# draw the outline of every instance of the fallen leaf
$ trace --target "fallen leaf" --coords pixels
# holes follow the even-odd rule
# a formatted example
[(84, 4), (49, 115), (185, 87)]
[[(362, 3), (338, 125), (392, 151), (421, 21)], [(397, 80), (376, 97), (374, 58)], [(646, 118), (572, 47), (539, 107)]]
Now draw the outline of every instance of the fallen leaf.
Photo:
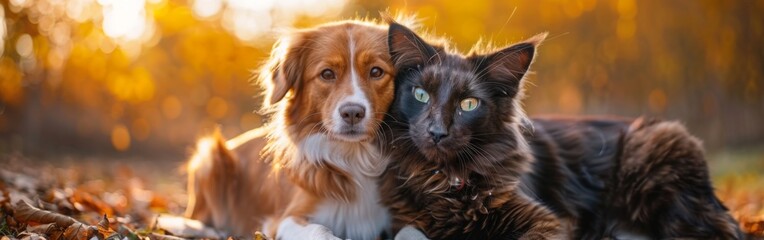
[(28, 232), (25, 232), (18, 235), (21, 240), (46, 240), (46, 238), (45, 237), (40, 235), (40, 234)]
[(96, 225), (98, 233), (102, 236), (111, 236), (115, 234), (116, 232), (111, 229), (111, 225), (109, 220), (107, 216), (104, 214), (101, 221)]
[(92, 210), (94, 210), (102, 214), (110, 215), (114, 215), (114, 210), (105, 202), (97, 198), (91, 194), (85, 191), (75, 190), (73, 195), (70, 200), (75, 203), (78, 203)]
[(16, 205), (16, 212), (14, 217), (22, 222), (42, 224), (54, 224), (47, 227), (48, 231), (44, 233), (53, 236), (59, 235), (61, 234), (52, 235), (60, 229), (64, 229), (63, 234), (63, 238), (69, 240), (88, 240), (94, 237), (98, 239), (103, 239), (103, 236), (99, 233), (97, 228), (80, 222), (70, 217), (34, 207), (23, 201), (19, 201)]
[(259, 231), (256, 231), (254, 235), (254, 240), (269, 240), (269, 238), (263, 233)]
[(77, 222), (66, 228), (63, 235), (64, 239), (69, 240), (85, 240), (100, 239), (104, 239), (102, 235), (101, 236), (96, 227), (87, 225)]
[(74, 219), (70, 217), (37, 208), (28, 204), (27, 202), (23, 201), (18, 201), (16, 204), (16, 209), (14, 217), (19, 220), (25, 222), (32, 222), (40, 224), (44, 224), (53, 223), (60, 227), (67, 227), (73, 224), (79, 222)]

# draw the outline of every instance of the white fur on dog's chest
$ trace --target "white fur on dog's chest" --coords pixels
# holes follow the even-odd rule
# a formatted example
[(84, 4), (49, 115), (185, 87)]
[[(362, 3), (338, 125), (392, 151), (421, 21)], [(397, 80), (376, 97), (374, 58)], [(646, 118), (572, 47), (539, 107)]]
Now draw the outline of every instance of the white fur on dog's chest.
[(326, 226), (331, 229), (334, 234), (339, 237), (345, 239), (361, 240), (366, 239), (375, 239), (384, 231), (388, 231), (391, 219), (388, 209), (381, 205), (379, 201), (379, 196), (376, 179), (367, 177), (362, 177), (361, 179), (357, 179), (361, 186), (355, 200), (349, 203), (332, 199), (327, 199), (318, 205), (315, 213), (311, 217), (310, 222), (320, 224)]
[(316, 206), (315, 211), (310, 217), (310, 222), (325, 226), (332, 230), (334, 235), (344, 239), (362, 240), (367, 239), (376, 239), (382, 232), (390, 230), (391, 217), (388, 209), (380, 203), (378, 185), (378, 178), (387, 165), (386, 158), (382, 157), (378, 149), (371, 143), (346, 143), (328, 140), (323, 134), (315, 134), (306, 138), (301, 146), (304, 160), (311, 161), (316, 164), (331, 164), (350, 174), (356, 184), (355, 198), (350, 202), (328, 198), (324, 199)]

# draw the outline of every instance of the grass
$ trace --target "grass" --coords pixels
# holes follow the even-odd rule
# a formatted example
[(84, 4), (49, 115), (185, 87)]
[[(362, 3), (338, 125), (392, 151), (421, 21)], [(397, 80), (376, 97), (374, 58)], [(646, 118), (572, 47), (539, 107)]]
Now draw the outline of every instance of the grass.
[(6, 221), (6, 214), (4, 213), (3, 212), (0, 216), (3, 219), (0, 219), (0, 236), (14, 236), (16, 235), (16, 231), (15, 231), (9, 227)]

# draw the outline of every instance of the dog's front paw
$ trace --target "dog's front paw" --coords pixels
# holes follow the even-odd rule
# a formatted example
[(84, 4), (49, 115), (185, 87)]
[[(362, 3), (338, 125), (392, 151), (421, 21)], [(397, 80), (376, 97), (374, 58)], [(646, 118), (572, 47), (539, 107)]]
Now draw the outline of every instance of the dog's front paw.
[(311, 238), (302, 238), (305, 239), (326, 240), (342, 240), (334, 235), (332, 231), (328, 228), (322, 225), (316, 224), (307, 224), (309, 225), (305, 226), (307, 234)]
[(279, 232), (277, 239), (280, 240), (302, 240), (306, 239), (323, 240), (343, 240), (333, 235), (332, 231), (326, 227), (322, 225), (316, 224), (307, 224), (309, 225), (302, 226), (301, 229), (296, 229), (293, 231), (287, 231)]
[(409, 225), (408, 225), (403, 228), (395, 235), (394, 240), (428, 240), (424, 233), (420, 231), (414, 227)]
[(289, 217), (282, 221), (279, 225), (278, 231), (276, 239), (279, 240), (302, 240), (306, 239), (325, 240), (343, 240), (333, 235), (335, 234), (328, 227), (318, 224), (308, 223), (303, 225), (295, 222), (293, 218)]

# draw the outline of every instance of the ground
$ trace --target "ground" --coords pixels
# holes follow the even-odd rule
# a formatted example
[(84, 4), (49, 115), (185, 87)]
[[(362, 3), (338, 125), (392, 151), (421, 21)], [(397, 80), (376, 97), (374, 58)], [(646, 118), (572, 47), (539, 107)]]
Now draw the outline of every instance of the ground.
[[(0, 240), (13, 239), (170, 239), (195, 238), (220, 238), (221, 234), (194, 221), (177, 217), (182, 216), (186, 200), (185, 179), (182, 159), (167, 160), (121, 157), (90, 157), (34, 158), (11, 154), (0, 156), (0, 211)], [(709, 155), (713, 178), (717, 193), (735, 218), (739, 220), (749, 239), (764, 239), (764, 148), (751, 148), (732, 151), (722, 151)], [(261, 235), (253, 235), (257, 238), (265, 238)]]

